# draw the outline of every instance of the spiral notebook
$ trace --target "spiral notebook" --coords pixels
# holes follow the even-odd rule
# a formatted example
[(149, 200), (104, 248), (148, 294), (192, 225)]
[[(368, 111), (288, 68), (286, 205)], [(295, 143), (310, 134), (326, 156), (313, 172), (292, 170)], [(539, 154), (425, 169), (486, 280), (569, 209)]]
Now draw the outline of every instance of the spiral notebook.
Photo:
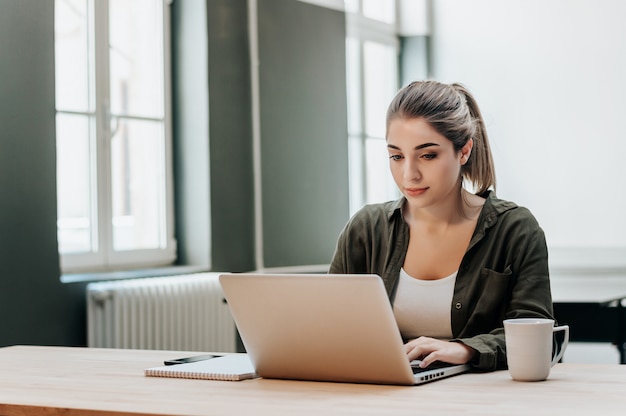
[(182, 364), (161, 366), (148, 368), (144, 370), (145, 376), (211, 380), (238, 381), (258, 377), (247, 354), (233, 354), (231, 355), (226, 355), (206, 360)]

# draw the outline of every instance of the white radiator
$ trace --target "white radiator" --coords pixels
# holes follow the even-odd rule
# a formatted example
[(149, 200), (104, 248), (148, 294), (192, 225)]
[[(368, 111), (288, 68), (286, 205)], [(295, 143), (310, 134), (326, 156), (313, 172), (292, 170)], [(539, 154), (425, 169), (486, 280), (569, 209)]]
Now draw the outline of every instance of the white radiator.
[(236, 328), (218, 280), (218, 274), (210, 273), (90, 283), (87, 287), (88, 346), (92, 347), (220, 352), (236, 352)]

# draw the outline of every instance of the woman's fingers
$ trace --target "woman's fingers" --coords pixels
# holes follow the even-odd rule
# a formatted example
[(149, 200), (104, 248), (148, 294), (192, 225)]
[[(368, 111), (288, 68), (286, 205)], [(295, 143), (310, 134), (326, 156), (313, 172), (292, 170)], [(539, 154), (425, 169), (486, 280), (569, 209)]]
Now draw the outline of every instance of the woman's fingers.
[(463, 364), (469, 362), (475, 353), (473, 349), (459, 342), (452, 342), (426, 337), (421, 337), (410, 341), (405, 344), (405, 349), (409, 362), (418, 359), (422, 361), (420, 367), (424, 368), (436, 361), (446, 362), (452, 364)]

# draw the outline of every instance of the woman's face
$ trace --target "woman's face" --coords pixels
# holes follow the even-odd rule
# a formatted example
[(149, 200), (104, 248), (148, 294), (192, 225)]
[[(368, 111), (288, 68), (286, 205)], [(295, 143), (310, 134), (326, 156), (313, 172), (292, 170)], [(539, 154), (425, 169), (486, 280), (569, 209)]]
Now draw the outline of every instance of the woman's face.
[(450, 197), (456, 198), (459, 194), (460, 188), (459, 182), (461, 166), (467, 162), (473, 143), (471, 139), (458, 153), (454, 150), (452, 142), (439, 133), (422, 118), (416, 118), (408, 119), (398, 118), (392, 120), (389, 125), (387, 135), (387, 145), (390, 161), (390, 169), (395, 182), (400, 190), (405, 196), (412, 206), (425, 207), (444, 201)]

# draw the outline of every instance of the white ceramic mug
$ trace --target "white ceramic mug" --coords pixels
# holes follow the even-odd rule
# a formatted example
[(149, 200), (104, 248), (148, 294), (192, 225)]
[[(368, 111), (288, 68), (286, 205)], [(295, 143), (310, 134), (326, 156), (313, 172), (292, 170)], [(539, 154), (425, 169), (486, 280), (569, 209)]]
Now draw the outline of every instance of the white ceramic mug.
[[(509, 373), (514, 380), (521, 381), (541, 381), (547, 379), (552, 366), (562, 358), (569, 341), (569, 326), (565, 325), (554, 327), (554, 320), (537, 318), (519, 318), (504, 320), (506, 351)], [(554, 332), (564, 331), (563, 341), (560, 346), (554, 349), (555, 352), (553, 356), (553, 346)]]

